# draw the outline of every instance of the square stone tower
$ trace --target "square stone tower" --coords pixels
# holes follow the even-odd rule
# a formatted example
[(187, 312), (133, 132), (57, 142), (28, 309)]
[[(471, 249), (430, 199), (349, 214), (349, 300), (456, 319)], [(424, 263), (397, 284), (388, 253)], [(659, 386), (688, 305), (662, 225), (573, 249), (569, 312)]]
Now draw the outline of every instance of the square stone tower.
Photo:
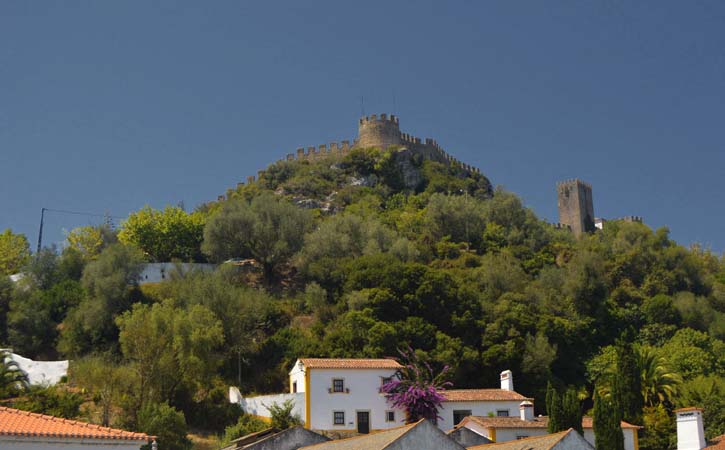
[(574, 234), (578, 236), (585, 232), (591, 232), (595, 231), (592, 191), (591, 185), (577, 179), (557, 183), (559, 222), (570, 227)]

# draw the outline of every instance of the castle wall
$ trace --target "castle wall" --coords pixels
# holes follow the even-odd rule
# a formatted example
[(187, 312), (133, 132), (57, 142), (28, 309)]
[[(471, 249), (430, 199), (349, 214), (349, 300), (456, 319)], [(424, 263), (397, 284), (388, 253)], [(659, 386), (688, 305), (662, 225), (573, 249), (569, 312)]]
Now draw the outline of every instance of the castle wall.
[[(348, 140), (326, 144), (322, 144), (317, 147), (297, 148), (294, 153), (288, 153), (281, 161), (312, 161), (333, 156), (346, 156), (353, 148), (361, 148), (376, 147), (384, 149), (390, 146), (399, 146), (421, 155), (426, 159), (433, 160), (447, 165), (456, 167), (470, 174), (481, 174), (479, 169), (464, 163), (453, 157), (443, 150), (434, 139), (428, 138), (424, 140), (406, 133), (402, 133), (399, 128), (399, 119), (394, 115), (379, 114), (364, 117), (359, 120), (359, 136), (352, 143)], [(257, 176), (247, 176), (246, 184), (250, 184), (264, 176), (264, 171), (259, 171)], [(241, 187), (246, 183), (239, 182), (236, 187)], [(219, 201), (223, 200), (225, 196), (219, 196)]]

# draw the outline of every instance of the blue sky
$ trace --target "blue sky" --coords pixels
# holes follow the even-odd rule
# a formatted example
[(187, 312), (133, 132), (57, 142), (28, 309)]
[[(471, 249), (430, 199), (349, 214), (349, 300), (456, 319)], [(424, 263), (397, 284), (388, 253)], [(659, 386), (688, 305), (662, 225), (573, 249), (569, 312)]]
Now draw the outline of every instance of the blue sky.
[[(395, 112), (404, 131), (420, 137), (433, 137), (452, 155), (481, 169), (494, 183), (515, 192), (542, 218), (557, 222), (555, 182), (576, 176), (592, 184), (596, 216), (642, 215), (651, 227), (669, 226), (672, 237), (685, 246), (696, 241), (721, 253), (725, 248), (725, 3), (719, 2), (610, 1), (289, 2), (214, 1), (33, 2), (6, 0), (0, 3), (0, 227), (27, 234), (34, 246), (41, 207), (125, 216), (147, 204), (158, 208), (183, 201), (188, 209), (213, 198), (296, 148), (354, 138), (363, 97), (365, 113)], [(64, 229), (99, 222), (98, 218), (48, 213), (44, 242), (61, 242)]]

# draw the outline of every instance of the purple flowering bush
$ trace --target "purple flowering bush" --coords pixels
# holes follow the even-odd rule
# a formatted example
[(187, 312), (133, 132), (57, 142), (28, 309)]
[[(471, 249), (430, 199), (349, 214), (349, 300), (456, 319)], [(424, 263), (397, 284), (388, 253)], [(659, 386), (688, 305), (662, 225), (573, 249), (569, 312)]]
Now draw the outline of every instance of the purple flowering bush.
[(381, 386), (380, 392), (385, 394), (387, 401), (393, 408), (402, 409), (406, 414), (406, 423), (413, 423), (424, 418), (430, 420), (435, 423), (439, 417), (438, 412), (445, 398), (443, 394), (446, 388), (452, 386), (451, 382), (447, 381), (445, 377), (450, 368), (446, 365), (437, 375), (428, 362), (420, 360), (410, 347), (407, 352), (398, 350), (401, 356), (398, 362), (404, 367), (398, 370), (392, 378)]

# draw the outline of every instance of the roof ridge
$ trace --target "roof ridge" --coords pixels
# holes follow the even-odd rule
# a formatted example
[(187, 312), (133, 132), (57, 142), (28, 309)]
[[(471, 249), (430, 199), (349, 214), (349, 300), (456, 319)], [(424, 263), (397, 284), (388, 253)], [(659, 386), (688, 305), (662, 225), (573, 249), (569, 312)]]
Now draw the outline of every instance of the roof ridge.
[(568, 430), (563, 431), (559, 432), (562, 435), (554, 442), (553, 442), (551, 446), (549, 446), (548, 450), (549, 450), (553, 449), (556, 444), (560, 442), (574, 429), (570, 427)]

